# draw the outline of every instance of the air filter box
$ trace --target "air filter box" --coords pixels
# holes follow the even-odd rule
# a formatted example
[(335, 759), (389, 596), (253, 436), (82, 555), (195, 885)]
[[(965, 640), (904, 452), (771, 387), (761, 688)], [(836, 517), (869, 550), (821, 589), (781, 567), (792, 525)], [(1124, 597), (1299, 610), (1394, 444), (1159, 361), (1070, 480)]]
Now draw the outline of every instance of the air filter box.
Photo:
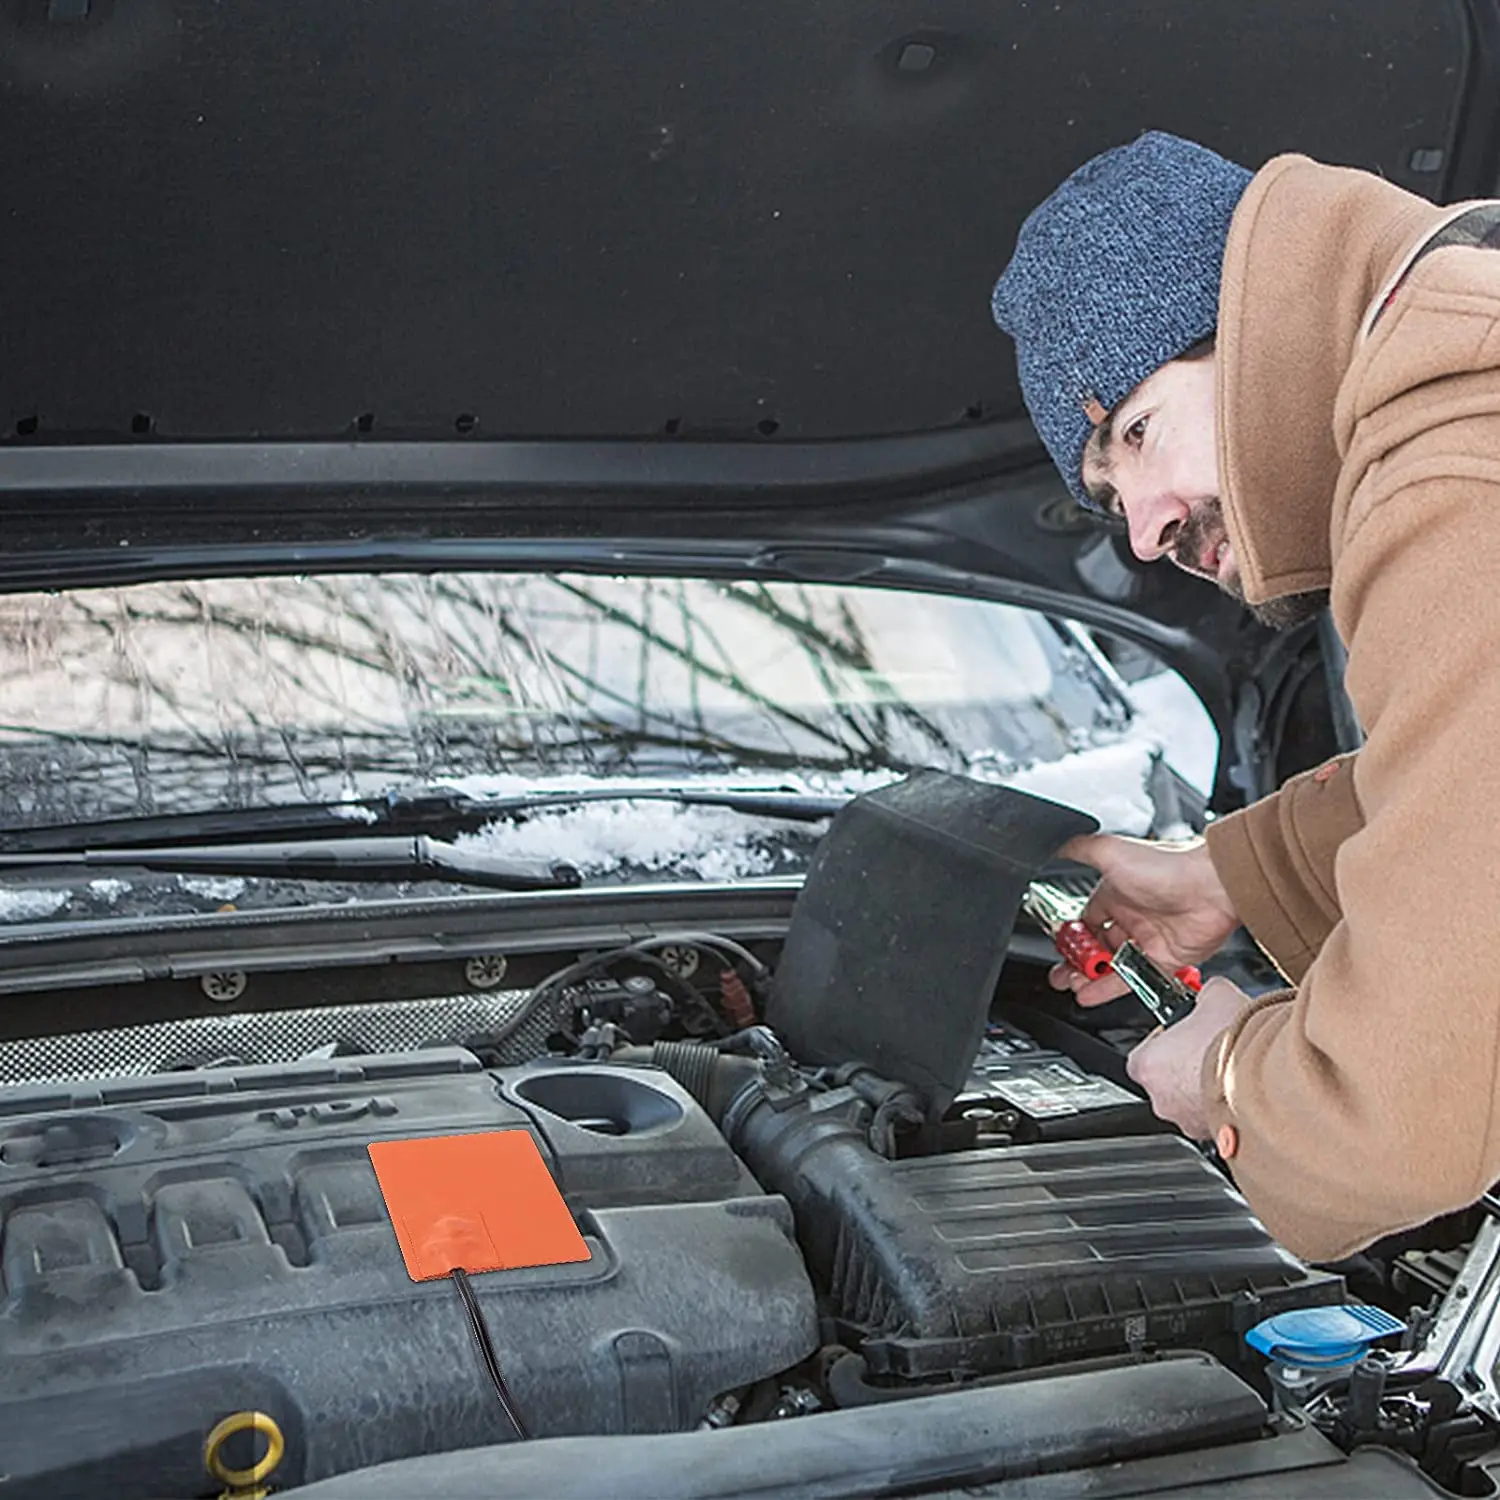
[(1343, 1301), (1342, 1279), (1305, 1266), (1270, 1238), (1241, 1198), (1191, 1144), (1173, 1135), (1154, 1135), (983, 1149), (891, 1162), (870, 1151), (854, 1091), (836, 1088), (788, 1107), (769, 1098), (742, 1113), (731, 1143), (765, 1188), (791, 1201), (803, 1253), (838, 1325), (839, 1341), (860, 1352), (878, 1378), (908, 1380), (987, 1374), (1157, 1349), (1199, 1349), (1231, 1364), (1248, 1359), (1244, 1336), (1257, 1322), (1289, 1310)]

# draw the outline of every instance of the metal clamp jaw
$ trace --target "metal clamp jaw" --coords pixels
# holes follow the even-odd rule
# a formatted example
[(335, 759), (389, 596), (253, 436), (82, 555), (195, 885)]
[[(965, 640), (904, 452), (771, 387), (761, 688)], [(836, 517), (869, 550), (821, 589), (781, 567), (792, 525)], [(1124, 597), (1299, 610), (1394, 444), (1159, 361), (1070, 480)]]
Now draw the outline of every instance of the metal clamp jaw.
[[(1184, 980), (1166, 972), (1132, 941), (1128, 940), (1109, 956), (1108, 968), (1121, 980), (1164, 1029), (1191, 1013), (1196, 1001), (1195, 992)], [(1032, 882), (1023, 897), (1023, 908), (1059, 946), (1065, 957), (1072, 957), (1059, 940), (1068, 924), (1077, 923), (1085, 903), (1044, 882)]]
[(1127, 941), (1113, 954), (1112, 969), (1163, 1028), (1169, 1027), (1189, 1014), (1195, 1006), (1197, 996), (1184, 982), (1165, 972), (1132, 941)]

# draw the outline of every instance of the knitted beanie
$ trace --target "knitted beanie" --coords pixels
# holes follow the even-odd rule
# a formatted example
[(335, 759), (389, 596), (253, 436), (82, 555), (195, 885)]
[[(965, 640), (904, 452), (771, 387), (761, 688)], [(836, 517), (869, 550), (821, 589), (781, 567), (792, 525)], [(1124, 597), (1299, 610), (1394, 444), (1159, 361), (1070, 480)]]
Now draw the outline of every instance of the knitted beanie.
[(992, 291), (993, 319), (1016, 343), (1021, 390), (1035, 427), (1077, 501), (1089, 505), (1081, 477), (1083, 451), (1092, 428), (1144, 379), (1216, 330), (1222, 263), (1232, 214), (1253, 173), (1201, 146), (1164, 133), (1152, 132), (1086, 162), (1025, 219), (1010, 264)]

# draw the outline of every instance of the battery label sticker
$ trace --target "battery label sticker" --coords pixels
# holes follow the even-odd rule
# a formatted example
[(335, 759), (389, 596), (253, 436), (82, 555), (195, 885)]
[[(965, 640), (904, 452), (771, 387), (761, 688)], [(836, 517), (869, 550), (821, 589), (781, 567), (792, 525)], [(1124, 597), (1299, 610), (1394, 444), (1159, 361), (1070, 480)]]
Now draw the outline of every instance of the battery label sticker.
[(1075, 1115), (1078, 1111), (1068, 1100), (1046, 1086), (1040, 1079), (1030, 1075), (1020, 1075), (1012, 1077), (992, 1080), (991, 1086), (996, 1094), (1035, 1120)]
[(1034, 1119), (1057, 1118), (1139, 1102), (1135, 1095), (1105, 1079), (1085, 1074), (1063, 1063), (1052, 1063), (1023, 1071), (992, 1073), (985, 1081), (992, 1092)]

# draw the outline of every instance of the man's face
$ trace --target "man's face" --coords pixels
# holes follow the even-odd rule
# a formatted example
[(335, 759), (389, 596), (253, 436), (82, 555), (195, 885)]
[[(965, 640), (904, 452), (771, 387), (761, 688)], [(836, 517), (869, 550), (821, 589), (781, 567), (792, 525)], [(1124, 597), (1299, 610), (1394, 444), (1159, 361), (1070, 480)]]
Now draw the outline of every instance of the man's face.
[(1211, 356), (1174, 360), (1158, 369), (1117, 405), (1107, 422), (1092, 434), (1083, 459), (1083, 485), (1101, 507), (1127, 524), (1132, 552), (1148, 563), (1167, 556), (1183, 570), (1212, 580), (1228, 592), (1241, 598), (1238, 567), (1223, 521), (1219, 495), (1215, 419), (1215, 359)]
[[(1219, 491), (1216, 437), (1215, 356), (1211, 353), (1169, 362), (1135, 388), (1091, 437), (1084, 453), (1082, 473), (1085, 490), (1106, 512), (1126, 522), (1132, 552), (1146, 563), (1167, 557), (1186, 572), (1211, 580), (1234, 598), (1244, 600), (1239, 567), (1225, 524)], [(1283, 630), (1315, 616), (1327, 601), (1322, 591), (1276, 599), (1254, 609), (1262, 622)]]

